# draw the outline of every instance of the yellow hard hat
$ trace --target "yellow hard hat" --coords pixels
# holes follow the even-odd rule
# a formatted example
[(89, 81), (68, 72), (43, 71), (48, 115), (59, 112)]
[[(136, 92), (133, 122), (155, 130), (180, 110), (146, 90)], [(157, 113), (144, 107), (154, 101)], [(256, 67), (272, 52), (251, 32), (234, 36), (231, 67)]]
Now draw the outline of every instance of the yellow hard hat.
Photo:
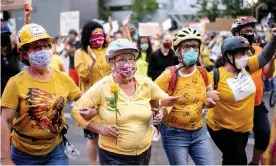
[(21, 30), (18, 31), (17, 36), (17, 41), (18, 49), (20, 49), (23, 45), (31, 43), (38, 40), (45, 39), (51, 39), (51, 38), (43, 27), (37, 24), (31, 23), (33, 24), (27, 24), (22, 27)]

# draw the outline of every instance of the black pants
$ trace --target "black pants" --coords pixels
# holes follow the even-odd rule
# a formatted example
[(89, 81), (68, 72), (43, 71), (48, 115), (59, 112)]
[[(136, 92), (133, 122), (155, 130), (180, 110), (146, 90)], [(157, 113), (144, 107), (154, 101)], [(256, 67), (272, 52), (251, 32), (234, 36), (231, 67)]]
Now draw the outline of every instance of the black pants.
[(224, 129), (216, 131), (214, 131), (209, 127), (208, 126), (208, 130), (213, 140), (222, 153), (223, 154), (222, 159), (223, 157), (222, 165), (247, 165), (247, 158), (245, 149), (247, 144), (248, 138), (248, 132), (244, 133), (238, 133), (231, 130)]
[(124, 155), (118, 154), (111, 152), (105, 150), (100, 148), (99, 151), (99, 155), (100, 165), (149, 165), (151, 154), (151, 147), (139, 155)]
[(263, 102), (258, 106), (255, 106), (254, 111), (254, 122), (253, 120), (254, 125), (253, 130), (254, 134), (255, 142), (254, 148), (261, 151), (265, 151), (269, 143), (270, 133), (270, 126), (267, 114), (268, 112), (267, 108), (266, 107)]

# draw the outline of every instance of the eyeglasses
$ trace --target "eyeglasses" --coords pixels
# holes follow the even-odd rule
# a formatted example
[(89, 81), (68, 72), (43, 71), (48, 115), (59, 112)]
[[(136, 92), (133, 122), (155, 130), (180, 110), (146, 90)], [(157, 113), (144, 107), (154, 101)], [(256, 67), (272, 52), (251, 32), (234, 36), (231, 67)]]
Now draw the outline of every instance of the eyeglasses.
[(199, 44), (184, 44), (180, 46), (181, 51), (185, 50), (183, 51), (185, 51), (191, 48), (198, 50), (199, 50)]
[(120, 60), (116, 60), (115, 62), (120, 63), (134, 63), (137, 61), (134, 59), (118, 59)]

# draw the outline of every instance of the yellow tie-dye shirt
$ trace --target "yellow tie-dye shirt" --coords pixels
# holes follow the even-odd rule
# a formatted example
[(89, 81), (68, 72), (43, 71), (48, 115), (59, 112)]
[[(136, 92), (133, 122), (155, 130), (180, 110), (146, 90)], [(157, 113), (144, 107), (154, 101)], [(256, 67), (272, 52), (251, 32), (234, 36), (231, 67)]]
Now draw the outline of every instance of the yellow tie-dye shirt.
[[(70, 77), (66, 73), (55, 70), (53, 70), (50, 80), (46, 81), (37, 80), (33, 78), (25, 71), (23, 71), (10, 79), (4, 91), (1, 102), (1, 106), (18, 111), (12, 125), (13, 130), (12, 133), (12, 142), (15, 147), (21, 151), (33, 155), (45, 155), (52, 151), (62, 140), (60, 133), (65, 123), (64, 113), (66, 105), (66, 101), (72, 101), (80, 97), (81, 92)], [(31, 141), (33, 140), (25, 136), (31, 137), (38, 140)], [(24, 137), (18, 135), (18, 133), (25, 135)]]
[[(173, 107), (171, 111), (164, 121), (164, 124), (177, 128), (181, 129), (190, 130), (195, 130), (203, 126), (202, 113), (203, 106), (206, 100), (206, 86), (204, 82), (203, 78), (201, 74), (196, 67), (194, 71), (190, 74), (185, 76), (179, 73), (178, 83), (177, 81), (176, 89), (173, 96), (178, 96), (180, 97)], [(166, 69), (155, 81), (163, 91), (168, 92), (169, 83), (171, 78), (171, 74), (169, 69)]]

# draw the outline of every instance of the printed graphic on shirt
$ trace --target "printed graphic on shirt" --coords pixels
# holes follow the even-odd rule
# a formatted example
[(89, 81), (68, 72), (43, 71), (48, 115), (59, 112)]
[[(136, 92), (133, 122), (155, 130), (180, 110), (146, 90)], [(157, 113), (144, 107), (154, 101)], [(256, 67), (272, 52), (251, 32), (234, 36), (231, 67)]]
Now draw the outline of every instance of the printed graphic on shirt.
[(29, 88), (29, 92), (28, 92), (26, 100), (27, 101), (26, 103), (28, 107), (28, 115), (31, 121), (33, 129), (34, 128), (41, 129), (49, 133), (55, 134), (59, 134), (61, 132), (62, 128), (63, 119), (62, 118), (62, 111), (65, 105), (65, 100), (63, 96), (55, 94), (51, 94), (47, 92), (37, 88)]
[(239, 75), (234, 78), (231, 78), (227, 79), (227, 82), (233, 93), (235, 98), (235, 101), (239, 101), (245, 98), (250, 95), (256, 91), (256, 87), (250, 75), (244, 70), (238, 74)]

